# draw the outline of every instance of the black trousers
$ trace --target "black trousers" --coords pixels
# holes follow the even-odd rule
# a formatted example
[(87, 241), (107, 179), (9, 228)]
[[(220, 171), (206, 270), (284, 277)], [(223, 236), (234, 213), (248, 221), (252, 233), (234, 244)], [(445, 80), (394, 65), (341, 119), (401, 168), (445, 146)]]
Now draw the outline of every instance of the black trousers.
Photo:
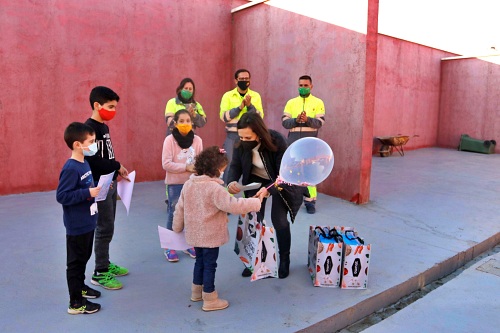
[(66, 275), (70, 298), (70, 303), (73, 305), (82, 303), (82, 291), (84, 287), (86, 265), (91, 256), (94, 237), (94, 229), (92, 231), (84, 234), (72, 236), (73, 235), (66, 235), (67, 264)]

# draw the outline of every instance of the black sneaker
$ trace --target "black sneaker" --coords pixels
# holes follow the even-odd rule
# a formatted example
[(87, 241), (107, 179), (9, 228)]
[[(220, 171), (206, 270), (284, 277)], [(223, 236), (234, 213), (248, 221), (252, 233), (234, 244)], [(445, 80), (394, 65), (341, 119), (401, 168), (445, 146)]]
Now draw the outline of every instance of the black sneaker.
[(252, 271), (246, 267), (245, 267), (241, 275), (244, 277), (250, 277), (252, 275)]
[(84, 299), (83, 303), (81, 304), (69, 305), (67, 312), (70, 314), (91, 314), (96, 312), (100, 310), (101, 306), (100, 304), (94, 303), (91, 302)]
[(98, 298), (101, 296), (101, 292), (100, 292), (85, 285), (83, 290), (82, 291), (82, 297), (89, 299), (93, 299)]
[(316, 210), (315, 207), (315, 203), (313, 202), (306, 202), (305, 205), (307, 213), (311, 214), (315, 214)]

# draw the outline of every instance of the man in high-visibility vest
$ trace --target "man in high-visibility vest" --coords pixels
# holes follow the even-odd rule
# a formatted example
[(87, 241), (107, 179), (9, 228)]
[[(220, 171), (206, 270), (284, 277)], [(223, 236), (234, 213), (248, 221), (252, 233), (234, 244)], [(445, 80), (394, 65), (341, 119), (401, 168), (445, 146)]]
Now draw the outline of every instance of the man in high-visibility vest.
[[(249, 88), (251, 76), (249, 71), (245, 69), (240, 69), (235, 72), (234, 78), (236, 86), (234, 89), (227, 92), (222, 97), (220, 105), (220, 119), (225, 122), (226, 134), (226, 138), (223, 146), (226, 152), (230, 164), (231, 162), (234, 143), (239, 138), (236, 126), (238, 121), (243, 114), (247, 112), (251, 113), (252, 112), (259, 114), (263, 119), (264, 113), (260, 94), (254, 91)], [(223, 176), (224, 183), (227, 183), (227, 176), (230, 172), (226, 172)]]
[[(325, 121), (325, 108), (322, 100), (312, 95), (311, 91), (313, 87), (311, 76), (305, 75), (299, 78), (299, 84), (298, 88), (299, 96), (291, 99), (286, 104), (282, 118), (282, 126), (289, 130), (287, 141), (289, 145), (300, 138), (307, 137), (317, 137), (319, 129), (322, 127)], [(313, 215), (316, 211), (316, 201), (317, 193), (316, 186), (307, 186), (308, 194), (304, 200), (307, 212)]]

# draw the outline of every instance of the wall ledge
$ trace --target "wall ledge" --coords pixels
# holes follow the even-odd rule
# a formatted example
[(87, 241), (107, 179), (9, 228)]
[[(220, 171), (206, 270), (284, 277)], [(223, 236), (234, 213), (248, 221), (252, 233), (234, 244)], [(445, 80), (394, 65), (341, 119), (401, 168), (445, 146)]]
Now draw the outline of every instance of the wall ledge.
[(231, 12), (232, 14), (240, 11), (254, 6), (268, 1), (270, 0), (256, 0), (254, 1), (249, 1), (249, 3), (239, 6), (231, 10)]
[(500, 52), (499, 54), (480, 55), (476, 55), (476, 56), (471, 55), (467, 56), (468, 55), (461, 56), (457, 56), (441, 58), (442, 61), (454, 60), (465, 59), (485, 58), (490, 57), (496, 57), (500, 56)]

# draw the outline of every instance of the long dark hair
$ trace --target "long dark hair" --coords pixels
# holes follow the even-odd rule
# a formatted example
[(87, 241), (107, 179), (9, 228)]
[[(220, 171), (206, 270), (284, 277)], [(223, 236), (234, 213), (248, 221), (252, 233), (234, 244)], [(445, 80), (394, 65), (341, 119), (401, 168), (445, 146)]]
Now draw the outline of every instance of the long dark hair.
[(273, 143), (272, 138), (268, 129), (260, 115), (256, 113), (250, 113), (246, 112), (248, 113), (243, 114), (239, 120), (237, 124), (237, 129), (241, 129), (248, 128), (252, 129), (253, 132), (256, 133), (260, 140), (261, 147), (270, 151), (275, 152), (277, 151), (277, 146)]
[(176, 93), (180, 99), (180, 92), (183, 88), (186, 83), (190, 82), (193, 86), (193, 93), (191, 97), (187, 102), (192, 103), (196, 103), (195, 98), (195, 92), (196, 90), (194, 81), (190, 78), (186, 78), (182, 79), (179, 85), (176, 89)]

